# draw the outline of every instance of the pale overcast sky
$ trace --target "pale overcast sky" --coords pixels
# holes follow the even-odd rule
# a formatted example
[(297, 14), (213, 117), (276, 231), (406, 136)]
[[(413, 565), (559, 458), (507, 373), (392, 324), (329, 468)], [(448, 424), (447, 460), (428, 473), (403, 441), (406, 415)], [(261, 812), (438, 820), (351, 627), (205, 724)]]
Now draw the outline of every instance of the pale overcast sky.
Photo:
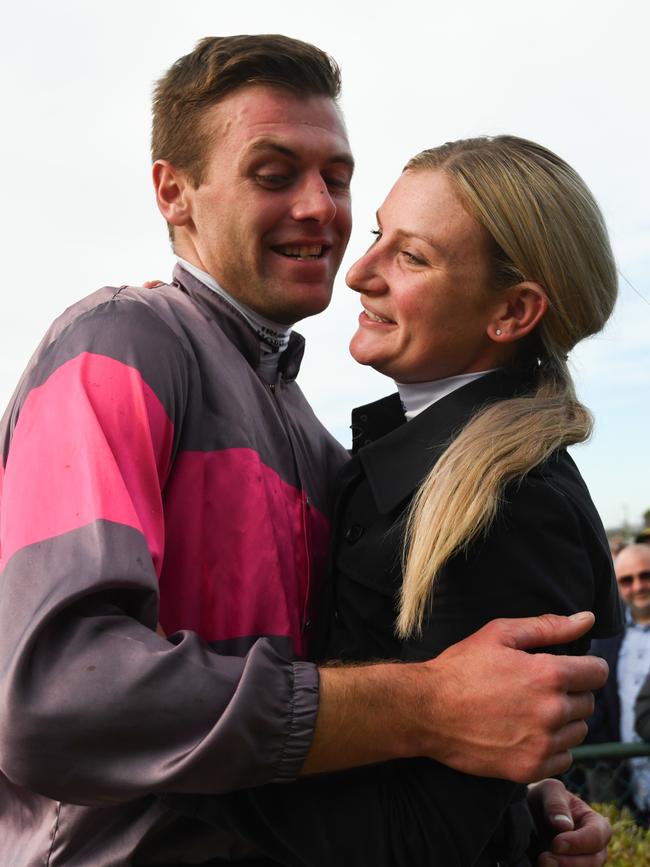
[[(341, 275), (369, 243), (375, 212), (407, 158), (423, 148), (468, 135), (508, 132), (539, 140), (572, 163), (590, 185), (605, 212), (622, 276), (620, 303), (609, 329), (573, 354), (578, 391), (597, 416), (593, 442), (574, 450), (606, 526), (628, 519), (633, 525), (650, 506), (650, 473), (647, 456), (650, 425), (650, 113), (648, 109), (650, 28), (646, 2), (465, 0), (458, 4), (374, 2), (325, 3), (198, 0), (112, 0), (100, 3), (90, 0), (24, 1), (5, 5), (0, 40), (2, 134), (0, 141), (3, 199), (0, 230), (4, 248), (0, 338), (0, 403), (5, 404), (24, 365), (50, 320), (69, 304), (99, 286), (169, 277), (173, 260), (152, 193), (148, 157), (149, 103), (153, 81), (202, 36), (240, 33), (281, 32), (316, 43), (336, 57), (344, 71), (344, 110), (359, 168), (353, 185), (355, 228)], [(346, 352), (360, 303), (339, 277), (329, 313), (299, 326), (310, 341), (301, 378), (304, 390), (329, 428), (347, 445), (349, 408), (391, 391), (389, 381), (354, 364)]]

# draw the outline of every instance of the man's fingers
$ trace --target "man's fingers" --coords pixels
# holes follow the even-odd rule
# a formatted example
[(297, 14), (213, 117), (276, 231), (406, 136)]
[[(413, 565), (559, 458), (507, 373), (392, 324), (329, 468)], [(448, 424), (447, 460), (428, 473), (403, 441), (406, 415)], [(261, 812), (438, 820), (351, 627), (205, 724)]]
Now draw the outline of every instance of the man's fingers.
[(539, 775), (540, 777), (553, 776), (558, 776), (566, 772), (570, 767), (572, 763), (572, 754), (567, 750), (561, 752), (557, 752), (548, 758), (542, 767)]
[(594, 694), (590, 691), (585, 692), (571, 693), (567, 696), (567, 721), (579, 720), (583, 720), (591, 716), (593, 712), (595, 703)]
[(592, 612), (580, 612), (568, 617), (559, 615), (548, 614), (530, 618), (523, 618), (499, 621), (504, 631), (504, 643), (514, 648), (523, 650), (568, 643), (575, 641), (591, 629), (596, 619)]
[(538, 827), (549, 828), (555, 833), (574, 829), (574, 823), (571, 813), (571, 795), (563, 783), (556, 779), (545, 779), (530, 787), (528, 794), (528, 802)]
[(572, 814), (576, 825), (575, 829), (558, 834), (553, 840), (550, 848), (554, 854), (587, 855), (605, 850), (612, 835), (612, 829), (608, 820), (590, 808), (579, 799), (571, 794)]
[[(464, 641), (450, 647), (428, 665), (436, 675), (438, 720), (441, 706), (447, 709), (443, 739), (439, 727), (434, 740), (427, 745), (427, 731), (423, 737), (425, 754), (466, 773), (506, 778), (518, 782), (528, 782), (567, 771), (571, 764), (570, 751), (584, 740), (587, 730), (584, 719), (592, 714), (594, 698), (591, 692), (606, 683), (608, 668), (604, 660), (596, 657), (559, 656), (544, 653), (530, 654), (524, 648), (547, 643), (568, 643), (593, 626), (594, 618), (589, 612), (574, 618), (552, 615), (522, 619), (501, 619), (492, 621)], [(489, 681), (490, 686), (478, 700), (466, 684)], [(508, 715), (502, 712), (504, 705), (512, 709)]]
[(567, 790), (563, 784), (556, 780), (547, 779), (529, 788), (528, 802), (538, 827), (542, 829), (544, 837), (552, 836), (549, 846), (550, 851), (542, 853), (536, 863), (538, 867), (599, 867), (606, 862), (607, 852), (607, 845), (611, 837), (611, 826), (606, 819), (594, 811), (582, 800)]
[(582, 743), (587, 733), (587, 726), (584, 720), (577, 719), (567, 723), (552, 735), (552, 747), (540, 770), (538, 778), (559, 776), (569, 769), (573, 760), (570, 750)]
[[(572, 749), (581, 744), (586, 736), (588, 729), (585, 720), (575, 720), (566, 724), (556, 733), (554, 737), (558, 752), (562, 752)], [(552, 774), (551, 776), (556, 776), (556, 774)]]
[[(556, 691), (579, 696), (600, 688), (606, 683), (609, 671), (609, 667), (604, 659), (596, 656), (556, 656), (549, 654), (536, 654), (530, 658), (539, 675), (547, 684), (554, 680)], [(578, 702), (584, 703), (584, 696)], [(591, 714), (590, 709), (585, 715)]]
[(569, 692), (576, 693), (598, 689), (606, 684), (609, 673), (609, 666), (605, 660), (597, 656), (583, 656), (579, 657), (562, 657), (569, 670), (567, 674), (567, 687)]

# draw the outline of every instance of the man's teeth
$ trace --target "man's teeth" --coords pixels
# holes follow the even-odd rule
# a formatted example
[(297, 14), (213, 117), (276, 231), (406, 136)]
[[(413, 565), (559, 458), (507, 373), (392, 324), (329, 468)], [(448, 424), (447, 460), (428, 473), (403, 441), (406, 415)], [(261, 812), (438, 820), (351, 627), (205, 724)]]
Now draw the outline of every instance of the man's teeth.
[(299, 259), (317, 259), (322, 255), (323, 249), (322, 245), (296, 245), (292, 246), (286, 245), (277, 248), (279, 252), (286, 256)]

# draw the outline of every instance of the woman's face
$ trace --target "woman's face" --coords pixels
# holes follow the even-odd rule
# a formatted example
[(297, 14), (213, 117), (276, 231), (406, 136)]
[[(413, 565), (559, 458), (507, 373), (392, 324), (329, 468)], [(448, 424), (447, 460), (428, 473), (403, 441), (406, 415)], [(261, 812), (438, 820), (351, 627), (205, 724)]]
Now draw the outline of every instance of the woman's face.
[(349, 286), (361, 295), (362, 310), (357, 331), (351, 340), (350, 351), (355, 360), (401, 382), (429, 381), (500, 366), (512, 350), (494, 341), (488, 332), (494, 333), (498, 306), (504, 302), (490, 282), (489, 235), (463, 208), (444, 172), (437, 170), (420, 170), (403, 173), (378, 211), (378, 231), (376, 239), (365, 255), (350, 268), (346, 278)]

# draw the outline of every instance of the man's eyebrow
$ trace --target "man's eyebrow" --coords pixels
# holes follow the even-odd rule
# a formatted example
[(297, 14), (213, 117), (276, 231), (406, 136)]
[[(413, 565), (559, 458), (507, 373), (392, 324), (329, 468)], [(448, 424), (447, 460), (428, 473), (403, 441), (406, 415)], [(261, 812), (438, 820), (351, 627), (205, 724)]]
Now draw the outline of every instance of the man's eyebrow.
[(274, 140), (269, 138), (261, 138), (252, 143), (248, 149), (248, 153), (254, 154), (254, 153), (262, 151), (273, 151), (287, 157), (296, 159), (298, 155), (290, 148), (281, 144)]
[[(300, 155), (291, 148), (271, 138), (260, 138), (251, 144), (248, 150), (248, 154), (254, 154), (258, 152), (271, 151), (291, 159), (300, 160)], [(329, 165), (337, 163), (342, 163), (348, 166), (352, 172), (355, 166), (354, 159), (349, 151), (342, 151), (333, 154), (328, 158), (327, 163)]]

